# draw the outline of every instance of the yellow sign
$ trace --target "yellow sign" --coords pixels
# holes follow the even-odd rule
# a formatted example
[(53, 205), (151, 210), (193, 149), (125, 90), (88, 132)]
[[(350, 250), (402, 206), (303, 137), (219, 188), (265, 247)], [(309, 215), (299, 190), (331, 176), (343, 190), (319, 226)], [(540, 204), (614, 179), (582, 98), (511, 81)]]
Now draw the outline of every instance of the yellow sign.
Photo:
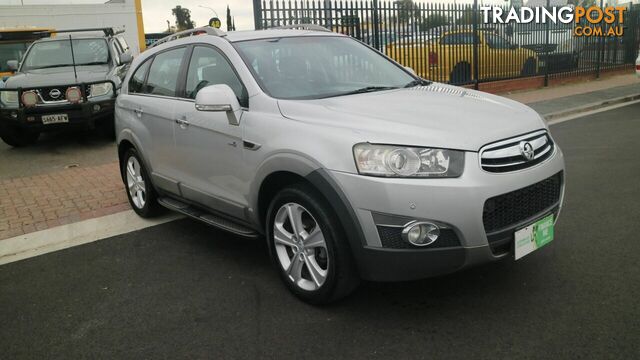
[(215, 17), (209, 20), (209, 26), (220, 29), (219, 28), (221, 27), (221, 21), (219, 18)]

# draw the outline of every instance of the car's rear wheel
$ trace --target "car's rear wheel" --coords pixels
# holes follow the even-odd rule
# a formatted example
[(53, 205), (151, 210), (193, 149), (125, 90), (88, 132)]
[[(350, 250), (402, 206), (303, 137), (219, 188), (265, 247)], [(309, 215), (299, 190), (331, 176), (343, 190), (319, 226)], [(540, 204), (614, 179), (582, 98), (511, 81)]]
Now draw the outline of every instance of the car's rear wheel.
[(532, 76), (536, 75), (537, 69), (536, 67), (537, 63), (535, 59), (531, 58), (530, 58), (525, 61), (525, 62), (521, 71), (521, 75), (524, 76)]
[(267, 230), (270, 254), (284, 282), (291, 292), (303, 300), (313, 304), (324, 304), (340, 299), (353, 291), (359, 282), (346, 237), (338, 219), (331, 207), (313, 188), (304, 184), (296, 184), (279, 192), (272, 201), (268, 211)]
[(121, 169), (126, 190), (129, 202), (134, 211), (142, 217), (146, 218), (156, 216), (159, 210), (159, 205), (157, 201), (157, 196), (149, 178), (148, 173), (137, 151), (133, 147), (125, 152), (125, 154), (121, 163)]
[(38, 140), (41, 133), (27, 130), (15, 125), (7, 124), (0, 124), (0, 138), (6, 143), (11, 146), (16, 147), (22, 147), (33, 144)]

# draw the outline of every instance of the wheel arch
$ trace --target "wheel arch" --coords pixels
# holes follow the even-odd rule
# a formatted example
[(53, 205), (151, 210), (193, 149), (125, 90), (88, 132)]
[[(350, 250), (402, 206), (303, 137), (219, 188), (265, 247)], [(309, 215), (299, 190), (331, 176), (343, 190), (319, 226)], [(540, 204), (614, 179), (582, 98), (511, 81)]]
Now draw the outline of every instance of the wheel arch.
[(346, 195), (338, 184), (327, 170), (323, 168), (308, 169), (308, 167), (304, 173), (293, 171), (290, 169), (273, 171), (263, 178), (257, 191), (258, 195), (255, 208), (255, 219), (263, 231), (266, 229), (266, 218), (268, 207), (272, 200), (279, 190), (293, 183), (306, 183), (316, 190), (328, 203), (337, 216), (348, 240), (349, 246), (359, 268), (359, 259), (366, 244), (366, 240), (356, 214), (349, 201)]
[(132, 131), (128, 130), (123, 130), (118, 136), (117, 144), (118, 160), (119, 160), (121, 177), (124, 181), (124, 174), (121, 170), (122, 170), (122, 165), (123, 157), (127, 150), (131, 148), (135, 149), (138, 153), (142, 162), (150, 176), (152, 172), (152, 168), (143, 154), (142, 148), (138, 139)]

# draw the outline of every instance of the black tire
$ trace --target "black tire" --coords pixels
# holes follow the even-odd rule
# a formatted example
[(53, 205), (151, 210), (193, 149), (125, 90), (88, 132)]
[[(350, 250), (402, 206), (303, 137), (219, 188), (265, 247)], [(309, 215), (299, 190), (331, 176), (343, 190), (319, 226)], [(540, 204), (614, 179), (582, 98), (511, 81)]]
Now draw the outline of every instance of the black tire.
[(450, 80), (451, 84), (457, 85), (461, 85), (471, 83), (472, 74), (471, 73), (471, 66), (466, 63), (458, 63), (454, 68), (450, 76)]
[[(140, 216), (144, 218), (150, 218), (159, 214), (160, 206), (157, 201), (157, 195), (151, 181), (143, 162), (136, 149), (130, 148), (125, 153), (121, 160), (120, 166), (126, 193), (130, 204), (133, 210)], [(128, 184), (127, 168), (130, 159), (134, 158), (138, 165), (136, 174), (140, 174), (144, 183), (144, 202), (135, 201)]]
[(115, 140), (116, 136), (115, 131), (115, 121), (113, 117), (114, 116), (112, 116), (102, 120), (99, 124), (98, 129), (100, 133), (101, 134), (107, 138), (111, 140)]
[(537, 71), (537, 61), (533, 58), (528, 58), (523, 65), (521, 72), (521, 76), (532, 76), (536, 75)]
[[(282, 190), (274, 197), (267, 211), (266, 226), (267, 241), (271, 258), (281, 278), (290, 291), (303, 301), (316, 305), (331, 303), (348, 295), (356, 289), (360, 281), (355, 266), (347, 238), (337, 216), (328, 202), (312, 187), (303, 183), (298, 183), (290, 186)], [(298, 204), (305, 208), (316, 222), (322, 232), (326, 246), (327, 261), (326, 277), (323, 284), (317, 289), (310, 291), (300, 287), (288, 276), (278, 257), (274, 237), (274, 224), (278, 210), (283, 206), (290, 203)], [(307, 267), (307, 274), (309, 274), (308, 265), (300, 265)]]
[(26, 130), (14, 125), (0, 123), (0, 138), (7, 144), (13, 147), (22, 147), (34, 144), (38, 139), (41, 133)]

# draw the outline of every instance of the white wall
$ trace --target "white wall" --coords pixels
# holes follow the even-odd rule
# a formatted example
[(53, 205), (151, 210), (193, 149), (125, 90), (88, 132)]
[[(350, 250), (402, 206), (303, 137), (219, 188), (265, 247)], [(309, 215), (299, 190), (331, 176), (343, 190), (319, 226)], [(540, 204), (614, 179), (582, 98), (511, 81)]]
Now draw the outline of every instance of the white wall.
[(135, 56), (140, 52), (137, 24), (134, 0), (122, 0), (121, 3), (75, 5), (36, 5), (14, 6), (0, 6), (0, 27), (32, 26), (52, 28), (58, 30), (83, 28), (114, 27), (126, 29), (124, 35)]

